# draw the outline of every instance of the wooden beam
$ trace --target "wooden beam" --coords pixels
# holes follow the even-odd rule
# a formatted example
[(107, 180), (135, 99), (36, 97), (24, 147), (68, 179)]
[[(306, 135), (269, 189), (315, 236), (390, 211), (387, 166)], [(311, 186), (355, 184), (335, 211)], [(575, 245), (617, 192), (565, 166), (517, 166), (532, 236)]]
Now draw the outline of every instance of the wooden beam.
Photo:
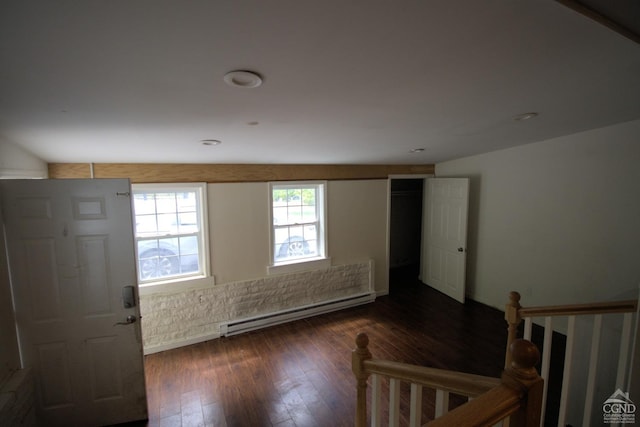
[[(435, 173), (434, 165), (312, 165), (262, 164), (158, 164), (106, 163), (93, 165), (94, 178), (129, 178), (132, 183), (200, 182), (214, 183), (229, 182), (258, 182), (300, 180), (344, 180), (367, 179), (385, 179), (392, 175), (430, 175)], [(66, 163), (53, 163), (49, 165), (49, 178), (91, 178), (91, 165), (87, 163), (82, 164)]]

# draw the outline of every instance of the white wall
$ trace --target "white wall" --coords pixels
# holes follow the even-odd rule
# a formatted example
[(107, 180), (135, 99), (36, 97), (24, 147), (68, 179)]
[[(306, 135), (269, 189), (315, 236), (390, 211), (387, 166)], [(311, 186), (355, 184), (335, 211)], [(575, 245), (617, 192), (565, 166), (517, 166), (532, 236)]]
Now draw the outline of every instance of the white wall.
[(503, 309), (509, 291), (516, 290), (522, 294), (524, 305), (576, 303), (615, 299), (637, 291), (640, 277), (640, 120), (518, 147), (436, 164), (436, 176), (465, 176), (471, 178), (468, 274), (467, 293), (474, 300)]
[[(265, 276), (269, 262), (269, 191), (267, 183), (208, 184), (209, 226), (212, 271), (218, 284), (254, 279)], [(354, 180), (350, 181), (329, 181), (327, 191), (328, 252), (333, 265), (341, 265), (373, 259), (375, 263), (375, 290), (380, 293), (388, 293), (388, 275), (386, 225), (387, 217), (387, 180)]]
[(24, 149), (6, 141), (0, 139), (0, 179), (5, 178), (45, 178), (48, 176), (47, 163)]
[(387, 216), (388, 180), (354, 180), (352, 181), (330, 181), (328, 188), (328, 236), (329, 252), (333, 265), (340, 265), (373, 259), (375, 264), (375, 290), (379, 295), (389, 293), (388, 280), (389, 269), (387, 257), (388, 246), (387, 237)]

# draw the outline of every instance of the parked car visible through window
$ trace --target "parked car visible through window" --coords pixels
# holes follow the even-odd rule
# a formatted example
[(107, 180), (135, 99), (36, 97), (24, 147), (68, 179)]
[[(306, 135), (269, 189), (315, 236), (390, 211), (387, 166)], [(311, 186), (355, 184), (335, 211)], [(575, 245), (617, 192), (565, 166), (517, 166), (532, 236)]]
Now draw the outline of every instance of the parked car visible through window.
[(204, 188), (202, 184), (178, 184), (168, 185), (155, 184), (151, 185), (132, 185), (134, 208), (136, 248), (138, 267), (138, 282), (143, 284), (205, 274), (206, 241), (203, 208)]
[(304, 183), (274, 183), (270, 184), (271, 194), (272, 244), (272, 260), (273, 264), (298, 262), (325, 257), (324, 206), (324, 183), (312, 182)]

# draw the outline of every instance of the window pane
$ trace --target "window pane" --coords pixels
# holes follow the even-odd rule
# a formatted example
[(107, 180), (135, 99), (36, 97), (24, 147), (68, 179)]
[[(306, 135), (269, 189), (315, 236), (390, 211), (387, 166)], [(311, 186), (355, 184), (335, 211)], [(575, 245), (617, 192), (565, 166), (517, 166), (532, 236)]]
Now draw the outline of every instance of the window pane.
[(169, 214), (158, 214), (157, 216), (158, 226), (158, 230), (159, 234), (170, 234), (170, 233), (174, 234), (178, 232), (177, 225), (177, 217), (175, 213)]
[(152, 193), (143, 193), (139, 194), (134, 194), (134, 208), (136, 215), (151, 214), (155, 214), (155, 195)]
[(176, 202), (178, 212), (196, 212), (196, 192), (183, 192), (181, 193), (177, 193)]
[(290, 206), (289, 205), (287, 215), (288, 213), (288, 219), (287, 223), (290, 224), (300, 223), (302, 220), (302, 215), (301, 206)]
[(156, 193), (156, 208), (158, 213), (163, 213), (176, 212), (176, 202), (175, 198), (174, 193)]
[(199, 225), (197, 222), (197, 214), (194, 212), (190, 212), (188, 213), (180, 213), (178, 217), (179, 221), (178, 226), (178, 233), (195, 233), (199, 231)]
[(306, 243), (307, 249), (307, 255), (312, 256), (317, 256), (317, 246), (318, 230), (315, 225), (309, 225), (304, 227), (303, 236)]
[(316, 214), (316, 210), (315, 206), (303, 206), (302, 209), (302, 221), (300, 222), (315, 222), (317, 219)]
[(198, 254), (199, 250), (198, 249), (198, 243), (197, 236), (188, 236), (179, 238), (180, 250), (180, 255), (191, 254)]
[(276, 225), (281, 225), (286, 224), (288, 223), (287, 218), (287, 207), (285, 206), (281, 206), (279, 207), (274, 207), (273, 210), (273, 224)]
[(180, 237), (180, 273), (187, 273), (199, 271), (199, 258), (198, 254), (199, 252), (197, 236)]
[(289, 235), (289, 231), (288, 227), (284, 227), (282, 228), (276, 228), (274, 231), (274, 239), (276, 244), (280, 244), (285, 242), (288, 239)]
[(298, 258), (302, 257), (309, 256), (308, 251), (308, 244), (300, 235), (294, 235), (289, 238), (283, 243), (275, 246), (276, 260), (282, 261), (282, 260)]
[(301, 226), (292, 226), (290, 227), (289, 228), (289, 237), (298, 237), (303, 238), (303, 227)]
[(308, 188), (306, 189), (302, 189), (302, 202), (304, 205), (308, 205), (315, 206), (316, 204), (316, 189), (314, 188)]
[(135, 217), (136, 223), (136, 227), (135, 231), (137, 235), (153, 235), (157, 234), (157, 230), (156, 215), (137, 215), (137, 213)]
[(274, 204), (274, 206), (280, 204), (286, 204), (287, 198), (287, 191), (283, 189), (274, 189), (272, 195), (272, 200)]
[(301, 198), (301, 189), (291, 189), (287, 190), (287, 201), (290, 205), (293, 204), (300, 204)]
[(179, 263), (177, 247), (176, 248), (177, 239), (156, 239), (152, 240), (138, 241), (139, 267), (140, 280), (145, 280), (165, 277), (177, 274), (179, 271)]

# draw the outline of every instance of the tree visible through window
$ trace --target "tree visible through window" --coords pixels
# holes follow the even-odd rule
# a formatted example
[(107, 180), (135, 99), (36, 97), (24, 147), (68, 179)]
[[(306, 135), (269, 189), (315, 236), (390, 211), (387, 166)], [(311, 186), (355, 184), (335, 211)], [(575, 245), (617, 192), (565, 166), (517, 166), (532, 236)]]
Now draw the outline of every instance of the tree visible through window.
[(133, 185), (133, 194), (135, 221), (135, 235), (138, 263), (138, 279), (141, 284), (205, 274), (204, 259), (205, 246), (204, 242), (203, 201), (204, 192), (201, 184), (192, 185), (166, 186), (156, 185)]
[(312, 183), (288, 183), (284, 184), (271, 184), (272, 233), (272, 260), (274, 264), (288, 262), (303, 261), (310, 258), (325, 257), (324, 230), (324, 184)]

